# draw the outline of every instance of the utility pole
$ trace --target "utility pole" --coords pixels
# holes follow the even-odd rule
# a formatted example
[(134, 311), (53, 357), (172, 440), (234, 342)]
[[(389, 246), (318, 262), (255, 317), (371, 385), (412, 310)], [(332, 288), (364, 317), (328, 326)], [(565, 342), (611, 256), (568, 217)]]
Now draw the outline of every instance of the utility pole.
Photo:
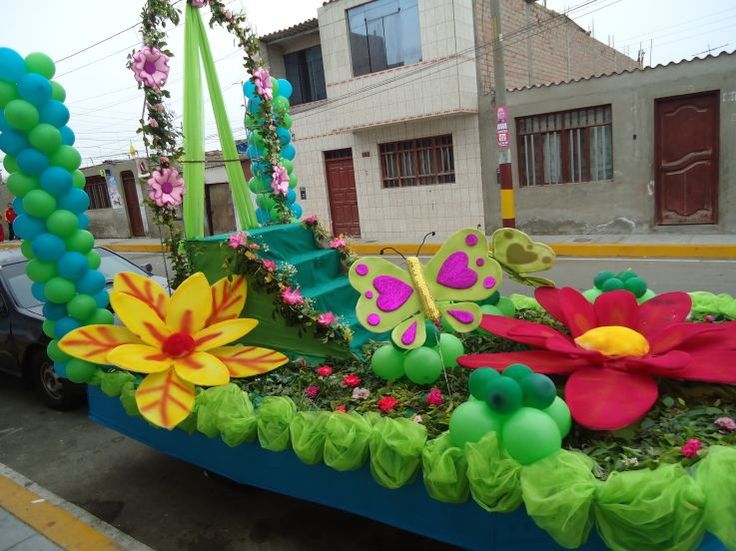
[(508, 106), (506, 102), (506, 92), (504, 68), (503, 36), (501, 28), (501, 12), (499, 0), (490, 0), (491, 8), (491, 14), (493, 49), (494, 81), (494, 94), (496, 111), (498, 162), (498, 178), (500, 185), (500, 196), (502, 223), (503, 227), (516, 227), (513, 181), (511, 159), (509, 123), (510, 119)]

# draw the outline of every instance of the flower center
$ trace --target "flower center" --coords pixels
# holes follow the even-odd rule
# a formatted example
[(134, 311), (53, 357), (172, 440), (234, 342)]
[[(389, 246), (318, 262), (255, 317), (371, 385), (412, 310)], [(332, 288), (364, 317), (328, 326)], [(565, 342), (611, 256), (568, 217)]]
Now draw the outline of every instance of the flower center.
[(166, 194), (170, 194), (172, 192), (173, 188), (173, 184), (167, 181), (160, 184), (161, 191)]
[(174, 333), (165, 340), (162, 347), (163, 352), (168, 356), (172, 358), (181, 358), (187, 356), (194, 350), (195, 344), (193, 337), (186, 333), (180, 333)]
[(145, 62), (143, 67), (145, 72), (149, 74), (149, 75), (153, 75), (156, 71), (156, 63), (153, 61), (149, 60)]
[(630, 328), (622, 326), (603, 326), (589, 330), (575, 339), (575, 343), (582, 348), (588, 350), (595, 350), (608, 357), (616, 358), (625, 357), (644, 357), (649, 351), (650, 347), (648, 342), (644, 336)]

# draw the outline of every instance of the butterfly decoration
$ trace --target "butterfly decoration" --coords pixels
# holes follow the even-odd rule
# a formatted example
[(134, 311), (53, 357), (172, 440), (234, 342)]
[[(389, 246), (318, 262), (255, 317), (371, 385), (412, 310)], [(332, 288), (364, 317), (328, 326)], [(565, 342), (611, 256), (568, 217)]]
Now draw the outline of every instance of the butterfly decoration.
[(481, 231), (465, 228), (448, 239), (425, 266), (415, 257), (407, 257), (407, 271), (380, 257), (361, 258), (352, 264), (349, 273), (350, 283), (360, 294), (356, 307), (356, 315), (361, 324), (371, 332), (380, 333), (392, 331), (392, 339), (397, 346), (406, 349), (414, 349), (423, 345), (426, 339), (426, 319), (437, 325), (444, 319), (456, 332), (468, 332), (477, 328), (482, 318), (480, 306), (476, 303), (489, 297), (501, 281), (502, 271), (498, 263), (489, 256), (487, 238)]
[(534, 241), (525, 233), (519, 230), (511, 228), (501, 228), (494, 232), (492, 238), (492, 247), (491, 256), (497, 261), (512, 280), (527, 286), (538, 287), (555, 287), (553, 280), (530, 274), (548, 270), (554, 266), (556, 258), (554, 250), (546, 244)]

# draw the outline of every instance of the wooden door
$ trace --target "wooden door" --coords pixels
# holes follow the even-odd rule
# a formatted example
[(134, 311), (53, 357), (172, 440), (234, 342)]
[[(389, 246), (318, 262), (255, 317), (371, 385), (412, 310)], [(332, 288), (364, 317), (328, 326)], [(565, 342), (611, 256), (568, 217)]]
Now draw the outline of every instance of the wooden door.
[(136, 179), (132, 171), (123, 171), (121, 174), (123, 189), (129, 219), (130, 229), (132, 236), (137, 237), (145, 236), (145, 232), (137, 191)]
[(352, 155), (352, 149), (345, 149), (325, 152), (325, 161), (328, 191), (332, 224), (332, 230), (335, 235), (344, 234), (355, 236), (360, 236), (360, 228), (358, 206)]
[(230, 188), (230, 183), (209, 184), (205, 185), (206, 211), (210, 235), (215, 235), (224, 233), (233, 232), (237, 229), (236, 224), (232, 194)]
[(715, 91), (702, 94), (659, 99), (655, 102), (655, 134), (656, 166), (655, 195), (657, 223), (663, 225), (698, 224), (712, 224), (717, 223), (719, 147), (719, 92)]

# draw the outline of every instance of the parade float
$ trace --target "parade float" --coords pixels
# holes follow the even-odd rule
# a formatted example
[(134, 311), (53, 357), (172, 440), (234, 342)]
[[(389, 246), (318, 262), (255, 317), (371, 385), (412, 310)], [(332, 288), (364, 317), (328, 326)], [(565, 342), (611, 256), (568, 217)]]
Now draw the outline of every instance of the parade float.
[[(490, 241), (477, 229), (458, 230), (426, 263), (414, 256), (393, 263), (381, 257), (355, 258), (345, 236), (332, 236), (314, 216), (304, 218), (296, 201), (288, 81), (272, 78), (258, 57), (258, 43), (241, 14), (230, 13), (219, 0), (189, 0), (185, 8), (185, 65), (184, 146), (180, 148), (167, 100), (168, 52), (163, 27), (178, 23), (180, 14), (167, 0), (149, 0), (142, 12), (143, 47), (130, 55), (130, 67), (146, 98), (141, 127), (147, 152), (148, 204), (162, 229), (171, 263), (173, 293), (136, 274), (119, 274), (110, 289), (100, 271), (85, 213), (88, 203), (63, 88), (53, 80), (55, 65), (46, 55), (0, 48), (0, 143), (18, 218), (15, 222), (34, 295), (43, 302), (49, 354), (60, 376), (88, 385), (90, 418), (153, 448), (240, 482), (338, 508), (469, 549), (736, 549), (736, 323), (736, 303), (730, 295), (676, 292), (657, 294), (635, 272), (600, 273), (584, 294), (538, 275), (555, 265), (554, 251), (514, 229), (497, 229)], [(248, 148), (253, 178), (246, 182), (226, 114), (201, 12), (210, 9), (210, 23), (232, 32), (245, 52)], [(204, 237), (203, 67), (242, 232)], [(501, 296), (503, 276), (534, 288), (534, 296)]]

